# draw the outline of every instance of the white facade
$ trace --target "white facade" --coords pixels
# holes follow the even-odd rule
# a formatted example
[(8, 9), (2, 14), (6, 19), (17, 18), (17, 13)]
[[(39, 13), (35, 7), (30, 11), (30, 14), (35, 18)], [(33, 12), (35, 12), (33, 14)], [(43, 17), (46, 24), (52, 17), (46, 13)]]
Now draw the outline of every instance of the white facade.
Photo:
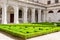
[[(60, 20), (60, 12), (58, 12), (60, 9), (60, 3), (56, 3), (55, 4), (55, 0), (0, 0), (0, 23), (4, 24), (11, 23), (16, 23), (14, 24), (23, 23), (34, 23), (39, 22), (37, 23), (44, 22), (59, 22)], [(51, 1), (51, 4), (48, 5), (47, 2), (50, 1)], [(60, 2), (60, 0), (58, 1)]]

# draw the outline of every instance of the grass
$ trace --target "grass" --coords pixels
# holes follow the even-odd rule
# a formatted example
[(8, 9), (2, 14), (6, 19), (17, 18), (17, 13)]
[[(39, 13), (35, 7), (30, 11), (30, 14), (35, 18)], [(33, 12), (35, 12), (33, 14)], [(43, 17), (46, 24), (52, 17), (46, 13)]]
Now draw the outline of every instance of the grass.
[[(56, 25), (53, 25), (53, 23), (49, 23), (51, 24), (47, 23), (46, 24), (44, 23), (38, 23), (40, 24), (36, 23), (31, 23), (33, 24), (5, 24), (7, 25), (1, 24), (0, 27), (0, 31), (3, 31), (15, 36), (20, 37), (25, 39), (34, 37), (46, 34), (55, 32), (60, 31), (60, 27)], [(47, 25), (48, 24), (50, 25)]]

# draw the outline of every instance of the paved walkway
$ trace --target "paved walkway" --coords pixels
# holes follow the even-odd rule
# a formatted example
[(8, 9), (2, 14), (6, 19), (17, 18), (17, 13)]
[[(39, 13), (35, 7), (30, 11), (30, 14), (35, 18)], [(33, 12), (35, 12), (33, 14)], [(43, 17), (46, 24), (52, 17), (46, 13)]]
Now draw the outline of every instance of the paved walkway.
[[(57, 33), (53, 33), (41, 36), (32, 38), (30, 39), (26, 39), (29, 40), (60, 40), (60, 32), (55, 32)], [(10, 35), (3, 32), (0, 32), (0, 40), (22, 40), (20, 38), (14, 37)]]
[(60, 32), (55, 32), (57, 33), (53, 33), (46, 35), (42, 36), (29, 39), (26, 40), (60, 40)]
[(0, 32), (0, 40), (23, 40), (21, 38), (15, 37), (4, 32)]

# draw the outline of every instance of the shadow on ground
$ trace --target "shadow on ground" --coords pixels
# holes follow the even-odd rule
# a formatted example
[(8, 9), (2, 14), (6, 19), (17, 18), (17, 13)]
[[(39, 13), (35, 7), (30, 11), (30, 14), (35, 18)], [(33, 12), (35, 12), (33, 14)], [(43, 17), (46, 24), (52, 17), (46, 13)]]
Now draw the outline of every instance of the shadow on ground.
[(0, 31), (0, 40), (24, 40), (18, 37), (13, 36), (7, 33)]

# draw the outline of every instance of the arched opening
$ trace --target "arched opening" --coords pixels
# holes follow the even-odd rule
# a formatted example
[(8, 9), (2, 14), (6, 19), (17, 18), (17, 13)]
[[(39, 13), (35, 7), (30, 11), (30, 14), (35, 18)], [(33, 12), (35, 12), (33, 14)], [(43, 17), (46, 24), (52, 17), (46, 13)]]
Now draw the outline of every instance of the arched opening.
[(55, 0), (55, 3), (59, 3), (59, 0)]
[(28, 10), (28, 22), (31, 22), (31, 12), (32, 12), (30, 8)]
[(60, 13), (60, 10), (58, 10), (57, 13)]
[(51, 4), (51, 1), (49, 1), (51, 0), (47, 1), (47, 4)]
[(44, 12), (45, 11), (41, 10), (41, 20), (43, 23), (44, 19)]
[(38, 22), (38, 9), (36, 9), (35, 12), (35, 21)]
[(53, 13), (52, 9), (51, 11), (47, 12), (49, 13)]
[(19, 18), (22, 18), (22, 10), (19, 9)]
[(14, 8), (10, 6), (8, 6), (7, 9), (7, 19), (8, 23), (14, 23)]
[(23, 16), (23, 12), (22, 9), (19, 9), (19, 23), (20, 23), (24, 22), (22, 20)]
[(2, 23), (2, 8), (0, 8), (0, 23)]

